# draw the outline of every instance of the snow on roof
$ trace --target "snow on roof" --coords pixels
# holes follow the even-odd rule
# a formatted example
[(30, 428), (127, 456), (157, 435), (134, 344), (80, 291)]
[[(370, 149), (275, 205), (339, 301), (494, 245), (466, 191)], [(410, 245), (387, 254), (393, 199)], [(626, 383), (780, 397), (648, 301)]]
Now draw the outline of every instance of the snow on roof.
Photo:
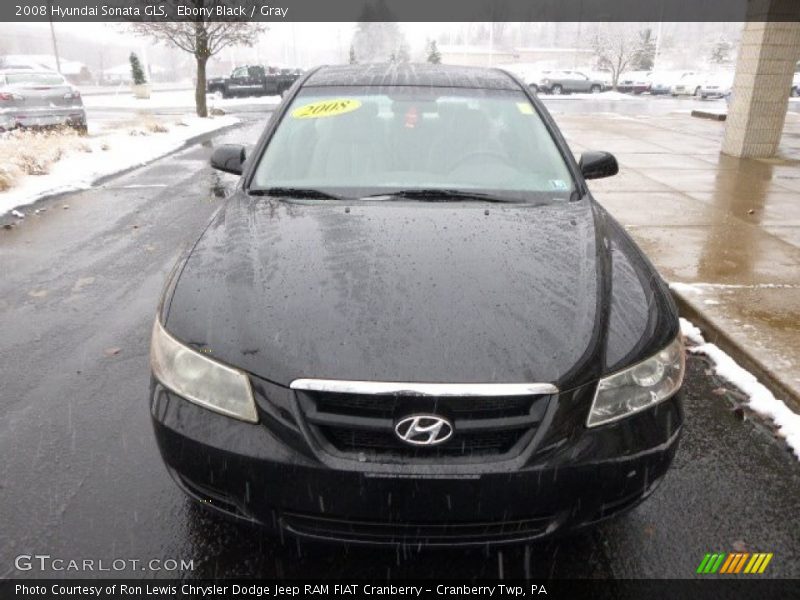
[(495, 48), (487, 46), (465, 45), (439, 45), (438, 50), (443, 53), (452, 54), (512, 54), (515, 52), (511, 49)]
[[(4, 64), (14, 68), (26, 67), (56, 71), (57, 63), (54, 55), (44, 54), (34, 54), (26, 55), (21, 54), (17, 55), (5, 55), (0, 57), (0, 61)], [(62, 75), (79, 75), (87, 66), (83, 63), (59, 57), (60, 68)]]
[(572, 48), (550, 47), (515, 47), (513, 51), (520, 52), (552, 53), (593, 53), (595, 50), (584, 48)]

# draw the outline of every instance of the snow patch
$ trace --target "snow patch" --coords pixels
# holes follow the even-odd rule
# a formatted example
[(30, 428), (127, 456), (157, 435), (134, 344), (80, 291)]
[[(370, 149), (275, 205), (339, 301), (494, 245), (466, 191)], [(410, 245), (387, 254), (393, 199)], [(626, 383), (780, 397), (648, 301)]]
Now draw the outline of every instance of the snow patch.
[(680, 316), (680, 322), (681, 332), (684, 336), (686, 338), (694, 344), (700, 345), (705, 343), (701, 330), (688, 320)]
[[(187, 109), (194, 109), (195, 104), (194, 90), (154, 91), (148, 99), (136, 99), (127, 88), (116, 94), (108, 94), (84, 96), (84, 105), (90, 109), (135, 109), (139, 110), (173, 108)], [(208, 94), (207, 99), (209, 111), (213, 108), (222, 108), (245, 105), (278, 105), (281, 100), (280, 96), (241, 97), (224, 99), (219, 94)]]
[(800, 460), (800, 415), (793, 412), (783, 401), (779, 400), (752, 374), (741, 367), (726, 353), (714, 344), (705, 342), (700, 330), (688, 320), (681, 318), (680, 322), (682, 334), (695, 345), (687, 348), (689, 352), (706, 356), (713, 362), (715, 373), (743, 392), (748, 398), (747, 406), (756, 413), (773, 421), (778, 429), (778, 435), (786, 440), (796, 457)]
[(669, 283), (670, 290), (671, 289), (677, 292), (692, 293), (699, 294), (699, 295), (703, 294), (703, 290), (699, 286), (691, 284), (678, 282), (673, 282)]
[(557, 99), (558, 100), (585, 100), (589, 99), (596, 100), (633, 100), (640, 101), (644, 99), (640, 96), (613, 91), (607, 91), (598, 93), (573, 93), (557, 95), (547, 94), (539, 94), (539, 98), (544, 101)]
[[(205, 119), (186, 115), (180, 117), (180, 123), (186, 126), (169, 125), (167, 131), (158, 130), (148, 134), (135, 127), (107, 131), (97, 136), (85, 137), (86, 151), (69, 153), (53, 163), (46, 175), (27, 175), (20, 178), (12, 189), (0, 193), (0, 216), (17, 207), (30, 204), (45, 196), (91, 188), (98, 179), (153, 161), (180, 148), (188, 139), (238, 123), (238, 119), (228, 116)], [(0, 156), (0, 168), (4, 160)]]

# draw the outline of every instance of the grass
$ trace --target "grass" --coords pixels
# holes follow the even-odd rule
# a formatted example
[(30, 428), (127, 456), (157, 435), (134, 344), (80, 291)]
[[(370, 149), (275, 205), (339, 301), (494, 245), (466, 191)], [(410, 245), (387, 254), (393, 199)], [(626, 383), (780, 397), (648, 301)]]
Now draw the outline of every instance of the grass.
[(28, 175), (45, 175), (49, 172), (52, 165), (70, 151), (77, 150), (86, 145), (76, 131), (69, 129), (55, 129), (42, 131), (26, 130), (16, 130), (0, 135), (0, 191), (5, 191), (11, 188), (19, 178)]
[[(106, 143), (92, 145), (90, 140), (79, 135), (75, 130), (66, 127), (44, 130), (29, 130), (21, 129), (0, 133), (0, 193), (12, 189), (23, 177), (47, 175), (54, 164), (68, 154), (83, 153), (90, 153), (95, 150), (108, 151), (110, 146)], [(145, 136), (169, 132), (169, 126), (149, 116), (142, 116), (136, 119), (132, 119), (117, 123), (113, 129), (127, 129), (130, 135)]]

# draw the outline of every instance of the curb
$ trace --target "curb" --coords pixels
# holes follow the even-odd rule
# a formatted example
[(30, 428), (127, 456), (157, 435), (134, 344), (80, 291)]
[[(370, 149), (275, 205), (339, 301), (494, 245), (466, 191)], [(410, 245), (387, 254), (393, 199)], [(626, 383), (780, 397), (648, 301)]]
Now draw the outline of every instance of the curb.
[(707, 119), (717, 121), (726, 121), (727, 113), (723, 113), (704, 110), (691, 110), (691, 116), (693, 117)]
[(25, 209), (26, 213), (34, 209), (42, 203), (57, 198), (77, 193), (101, 186), (110, 181), (184, 150), (191, 146), (199, 144), (221, 134), (244, 125), (246, 121), (239, 122), (188, 138), (179, 146), (161, 155), (113, 173), (101, 176), (91, 182), (90, 186), (86, 188), (51, 193), (42, 196), (31, 202), (15, 206), (4, 213), (0, 215), (0, 226), (10, 223), (15, 223), (19, 220), (11, 215), (13, 210)]
[(753, 356), (746, 347), (732, 337), (712, 319), (708, 317), (695, 305), (683, 295), (674, 290), (670, 290), (679, 310), (680, 315), (693, 323), (700, 328), (706, 341), (715, 344), (734, 359), (738, 364), (751, 373), (778, 398), (783, 400), (796, 412), (800, 411), (800, 389), (794, 388), (782, 379), (781, 375)]

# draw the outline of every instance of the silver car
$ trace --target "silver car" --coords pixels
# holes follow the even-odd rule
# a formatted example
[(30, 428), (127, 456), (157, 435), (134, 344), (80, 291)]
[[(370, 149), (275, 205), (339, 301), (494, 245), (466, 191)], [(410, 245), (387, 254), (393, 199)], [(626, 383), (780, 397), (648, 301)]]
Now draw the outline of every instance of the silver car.
[(87, 129), (86, 115), (80, 93), (59, 74), (51, 71), (41, 71), (26, 69), (0, 70), (0, 131), (18, 128), (49, 127), (63, 125), (72, 127), (84, 134)]
[(598, 93), (603, 91), (606, 87), (602, 81), (590, 78), (583, 73), (578, 71), (562, 70), (551, 70), (549, 71), (542, 71), (539, 76), (528, 82), (532, 91), (537, 92), (551, 93), (558, 95), (564, 93)]

